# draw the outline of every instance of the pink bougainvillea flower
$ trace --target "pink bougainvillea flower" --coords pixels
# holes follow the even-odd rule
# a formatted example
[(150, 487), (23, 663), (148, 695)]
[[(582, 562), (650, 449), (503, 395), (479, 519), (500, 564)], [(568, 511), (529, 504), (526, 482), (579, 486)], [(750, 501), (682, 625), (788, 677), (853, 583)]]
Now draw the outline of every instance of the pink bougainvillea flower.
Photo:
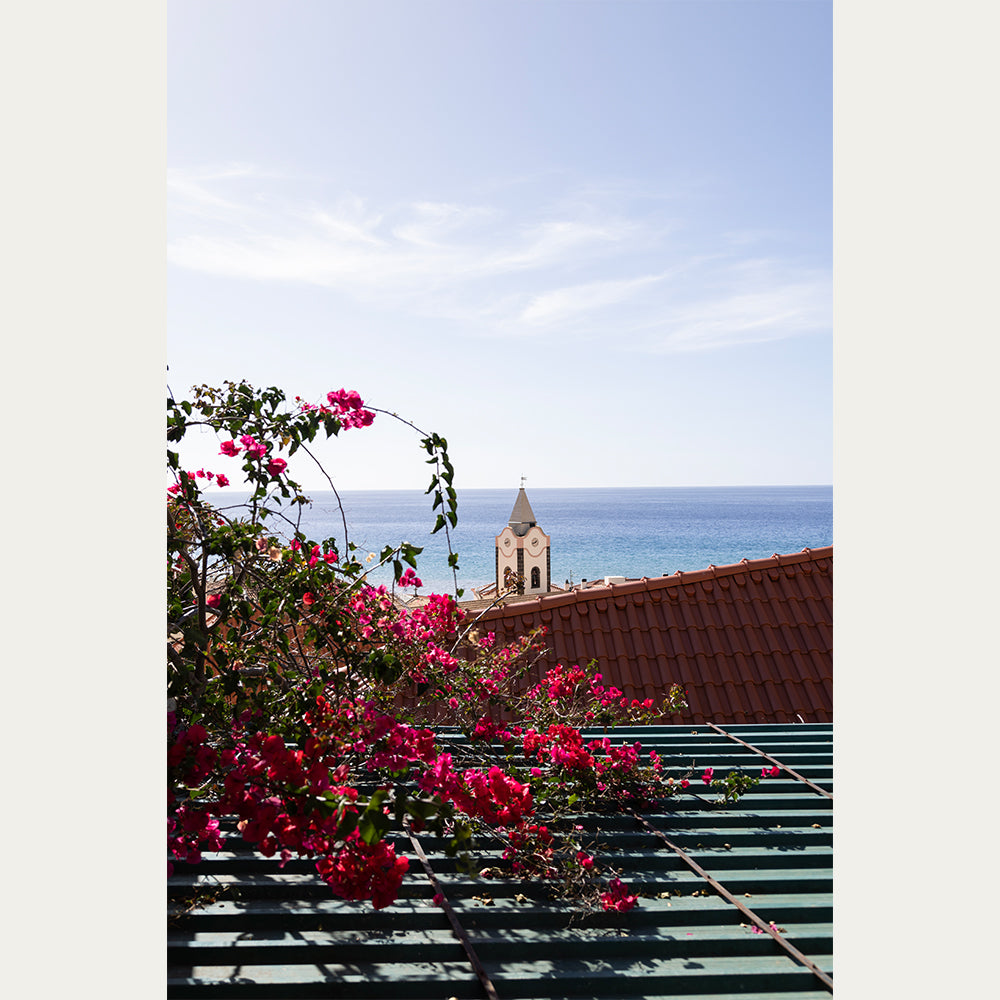
[(211, 594), (206, 599), (206, 606), (213, 608), (218, 608), (221, 601), (221, 594)]
[(285, 470), (287, 463), (284, 459), (276, 458), (268, 462), (266, 468), (268, 473), (273, 477), (277, 477)]
[(371, 425), (374, 419), (374, 412), (367, 410), (359, 410), (350, 415), (349, 422), (351, 426), (358, 427), (366, 427)]
[(258, 459), (263, 458), (267, 451), (267, 446), (258, 442), (251, 435), (244, 435), (240, 437), (240, 442), (245, 449), (249, 457)]
[(605, 911), (614, 910), (620, 912), (625, 912), (633, 908), (638, 903), (638, 896), (628, 893), (628, 887), (617, 878), (612, 878), (609, 883), (609, 889), (601, 895), (601, 903)]
[(433, 904), (437, 906), (443, 906), (445, 898), (443, 894), (439, 892), (435, 894), (432, 900)]
[(181, 488), (179, 483), (176, 483), (170, 487), (168, 487), (167, 492), (173, 494), (177, 494)]
[(315, 601), (315, 596), (310, 592), (305, 592), (302, 597), (302, 602), (304, 606), (309, 607), (313, 605)]
[(683, 788), (687, 788), (690, 784), (688, 780), (683, 778), (680, 782), (680, 786)]
[(237, 455), (240, 450), (240, 446), (232, 439), (221, 444), (220, 453), (231, 457)]
[(224, 474), (218, 474), (216, 477), (216, 482), (218, 486), (223, 487), (228, 486), (230, 481), (228, 479)]
[(343, 410), (355, 410), (360, 409), (363, 405), (363, 401), (359, 393), (355, 390), (349, 390), (341, 389), (335, 392), (332, 391), (327, 394), (328, 403), (332, 406), (338, 407)]
[(705, 784), (708, 785), (711, 783), (714, 772), (714, 767), (707, 767), (702, 775), (702, 779)]
[(778, 776), (780, 773), (780, 768), (777, 766), (773, 766), (768, 773), (771, 776)]

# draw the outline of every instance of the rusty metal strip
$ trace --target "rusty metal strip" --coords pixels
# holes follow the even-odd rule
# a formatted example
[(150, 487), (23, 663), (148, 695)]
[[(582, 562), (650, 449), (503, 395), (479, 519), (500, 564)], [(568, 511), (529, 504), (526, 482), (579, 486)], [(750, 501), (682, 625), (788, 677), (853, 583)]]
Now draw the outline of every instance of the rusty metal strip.
[(763, 751), (742, 740), (712, 723), (708, 721), (706, 724), (722, 735), (744, 746), (759, 755), (820, 794), (832, 800), (833, 794), (822, 788), (807, 778), (788, 767), (779, 760), (772, 757)]
[(734, 905), (759, 928), (770, 935), (791, 957), (809, 969), (832, 993), (833, 980), (807, 957), (767, 924), (762, 919), (707, 872), (695, 860), (637, 812), (629, 809), (635, 819), (673, 851), (694, 871), (707, 881), (718, 894)]
[(441, 904), (450, 922), (454, 936), (459, 940), (473, 969), (480, 981), (488, 1000), (499, 1000), (496, 990), (477, 955), (471, 941), (444, 893), (419, 842), (412, 831), (408, 820), (404, 820), (404, 827), (412, 845), (436, 894), (441, 896)]

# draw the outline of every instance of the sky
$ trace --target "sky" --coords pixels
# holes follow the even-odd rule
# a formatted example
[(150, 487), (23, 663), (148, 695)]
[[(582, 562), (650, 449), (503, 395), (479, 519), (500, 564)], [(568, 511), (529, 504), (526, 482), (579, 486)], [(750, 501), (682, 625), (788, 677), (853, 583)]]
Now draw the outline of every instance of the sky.
[[(180, 397), (194, 385), (242, 379), (318, 402), (330, 389), (356, 388), (366, 401), (447, 437), (459, 488), (539, 487), (752, 485), (832, 483), (831, 217), (832, 137), (831, 4), (822, 0), (787, 2), (457, 2), (295, 3), (170, 0), (168, 7), (168, 385)], [(424, 488), (426, 474), (413, 433), (381, 417), (369, 431), (341, 437), (323, 457), (340, 489)], [(217, 445), (205, 438), (190, 445), (190, 461), (216, 468)], [(298, 468), (304, 486), (323, 488), (317, 473)]]

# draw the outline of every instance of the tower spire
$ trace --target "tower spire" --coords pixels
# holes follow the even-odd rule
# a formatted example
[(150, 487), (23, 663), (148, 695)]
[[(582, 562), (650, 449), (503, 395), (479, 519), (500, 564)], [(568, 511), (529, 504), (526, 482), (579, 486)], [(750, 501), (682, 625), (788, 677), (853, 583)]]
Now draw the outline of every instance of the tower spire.
[(520, 488), (508, 523), (517, 535), (522, 536), (533, 526), (537, 523), (535, 516), (522, 485)]
[(539, 526), (523, 487), (527, 477), (521, 475), (521, 483), (508, 524), (496, 538), (496, 584), (498, 593), (506, 588), (508, 576), (516, 581), (517, 594), (544, 594), (550, 591), (550, 538)]

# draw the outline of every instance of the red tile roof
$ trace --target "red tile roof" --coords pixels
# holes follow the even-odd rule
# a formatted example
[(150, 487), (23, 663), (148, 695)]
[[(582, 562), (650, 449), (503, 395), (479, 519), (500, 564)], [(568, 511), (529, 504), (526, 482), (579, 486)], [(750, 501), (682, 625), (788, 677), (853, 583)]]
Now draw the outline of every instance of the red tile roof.
[(538, 597), (486, 612), (478, 627), (506, 640), (540, 625), (547, 627), (549, 652), (539, 663), (537, 674), (556, 664), (584, 664), (595, 658), (605, 683), (617, 685), (629, 699), (653, 697), (659, 703), (673, 682), (684, 686), (689, 707), (686, 713), (663, 720), (675, 723), (828, 723), (832, 721), (832, 550), (831, 546), (724, 566)]

